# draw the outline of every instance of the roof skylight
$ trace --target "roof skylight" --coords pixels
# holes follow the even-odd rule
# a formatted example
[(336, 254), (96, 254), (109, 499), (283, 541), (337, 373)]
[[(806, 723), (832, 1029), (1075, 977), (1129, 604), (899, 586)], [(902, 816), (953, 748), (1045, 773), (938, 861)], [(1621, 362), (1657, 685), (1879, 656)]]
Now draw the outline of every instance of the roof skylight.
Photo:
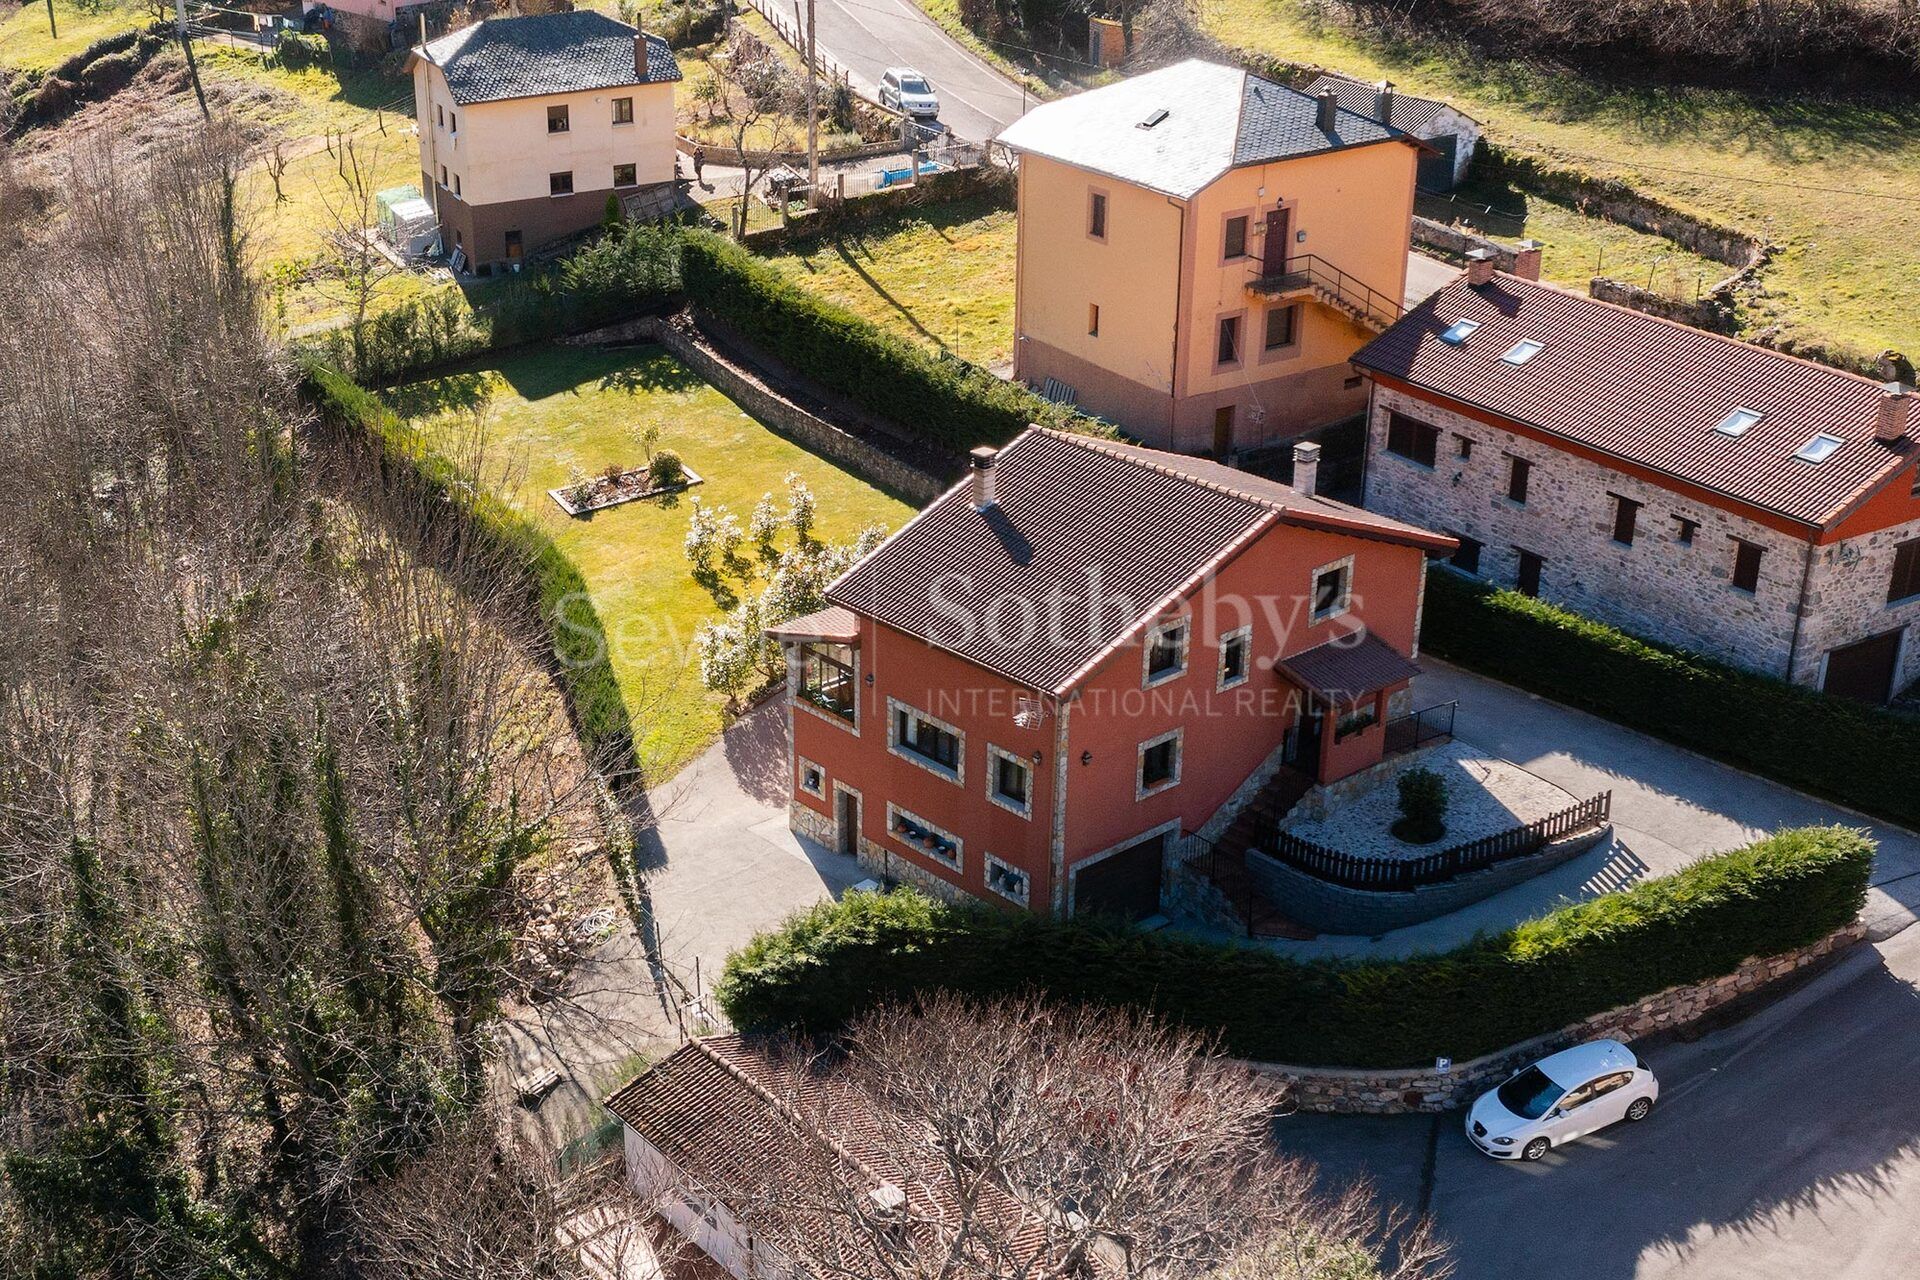
[(1763, 418), (1762, 412), (1742, 407), (1733, 409), (1714, 428), (1720, 433), (1732, 437), (1738, 437), (1743, 435)]
[(1138, 123), (1137, 127), (1143, 129), (1152, 129), (1170, 116), (1169, 110), (1162, 108), (1154, 111)]
[(1455, 321), (1440, 334), (1441, 340), (1456, 346), (1465, 342), (1469, 336), (1481, 326), (1479, 321), (1464, 318)]
[(1544, 343), (1531, 339), (1522, 339), (1515, 342), (1501, 357), (1503, 361), (1516, 366), (1524, 364), (1544, 349)]
[(1810, 438), (1796, 453), (1795, 457), (1808, 463), (1817, 464), (1824, 462), (1840, 449), (1844, 442), (1839, 438), (1823, 433)]

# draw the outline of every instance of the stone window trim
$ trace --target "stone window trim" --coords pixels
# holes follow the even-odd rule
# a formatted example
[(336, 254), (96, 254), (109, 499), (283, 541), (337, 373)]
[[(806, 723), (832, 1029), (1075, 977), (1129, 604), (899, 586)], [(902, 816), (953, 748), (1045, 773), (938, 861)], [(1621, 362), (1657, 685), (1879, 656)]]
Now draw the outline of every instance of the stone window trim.
[[(913, 853), (924, 857), (955, 872), (964, 871), (964, 841), (937, 825), (890, 801), (887, 805), (887, 836), (896, 844)], [(951, 847), (951, 854), (943, 854), (936, 848), (910, 837), (902, 828), (903, 821), (948, 843)]]
[(1111, 194), (1107, 188), (1090, 186), (1088, 190), (1086, 225), (1087, 238), (1098, 243), (1108, 243), (1110, 234)]
[(1761, 582), (1761, 568), (1765, 555), (1765, 546), (1737, 537), (1731, 537), (1734, 555), (1730, 583), (1732, 589), (1745, 595), (1757, 596)]
[(1464, 461), (1470, 460), (1475, 442), (1474, 438), (1461, 432), (1454, 432), (1455, 451), (1454, 455), (1457, 460)]
[[(989, 742), (987, 746), (987, 767), (985, 771), (985, 793), (989, 802), (1028, 821), (1032, 816), (1036, 771), (1030, 759)], [(1002, 794), (999, 789), (999, 764), (1003, 759), (1023, 769), (1027, 776), (1027, 797), (1024, 805)]]
[[(827, 799), (828, 779), (824, 766), (805, 757), (796, 755), (796, 788), (804, 794), (823, 801)], [(809, 785), (808, 780), (810, 776), (816, 780), (814, 785)]]
[[(1350, 612), (1352, 607), (1355, 556), (1351, 554), (1313, 569), (1309, 577), (1309, 623), (1316, 624), (1336, 619)], [(1339, 595), (1332, 605), (1323, 611), (1318, 606), (1319, 584), (1322, 578), (1330, 572), (1340, 572), (1342, 579)]]
[[(1246, 366), (1246, 350), (1249, 340), (1247, 324), (1248, 311), (1244, 308), (1220, 313), (1215, 318), (1214, 334), (1213, 370), (1217, 372), (1239, 370)], [(1232, 326), (1233, 338), (1233, 359), (1221, 359), (1223, 339), (1230, 322)]]
[[(944, 780), (963, 786), (966, 751), (966, 735), (958, 728), (896, 698), (888, 697), (888, 748), (891, 753)], [(950, 770), (898, 740), (898, 717), (903, 712), (953, 736), (956, 740), (956, 765)]]
[(860, 649), (856, 646), (850, 646), (852, 650), (853, 684), (856, 691), (853, 701), (854, 716), (851, 722), (832, 712), (815, 705), (806, 697), (800, 695), (798, 684), (801, 677), (799, 672), (800, 646), (796, 646), (792, 653), (794, 664), (793, 685), (790, 691), (789, 704), (857, 738), (861, 736), (861, 700), (858, 693), (860, 687)]
[[(1030, 904), (1032, 878), (1026, 871), (1007, 862), (988, 852), (983, 852), (983, 875), (985, 888), (1000, 897), (1024, 907)], [(1007, 878), (1016, 878), (1020, 887), (1017, 893), (995, 882), (995, 870), (1004, 872)]]
[(1612, 527), (1610, 534), (1611, 541), (1616, 545), (1631, 548), (1635, 543), (1638, 532), (1638, 517), (1645, 504), (1640, 501), (1612, 491), (1607, 494), (1614, 504)]
[[(1191, 639), (1189, 619), (1183, 617), (1160, 622), (1150, 627), (1144, 635), (1142, 647), (1142, 689), (1151, 688), (1185, 676), (1189, 666)], [(1164, 637), (1177, 633), (1178, 660), (1176, 665), (1156, 674), (1151, 669), (1155, 649)]]
[(1699, 519), (1674, 512), (1672, 516), (1674, 527), (1673, 541), (1677, 545), (1691, 547), (1695, 542), (1702, 523)]
[(1176, 818), (1136, 833), (1071, 864), (1067, 871), (1067, 915), (1071, 917), (1076, 905), (1078, 874), (1090, 867), (1155, 837), (1178, 837), (1183, 822)]
[[(1284, 363), (1298, 359), (1303, 351), (1302, 333), (1307, 309), (1298, 302), (1270, 304), (1261, 310), (1260, 317), (1260, 343), (1255, 362), (1262, 365)], [(1287, 343), (1271, 346), (1267, 345), (1269, 317), (1274, 313), (1292, 311), (1291, 334)]]
[(1530, 492), (1531, 476), (1534, 466), (1533, 461), (1509, 451), (1506, 455), (1508, 464), (1506, 485), (1501, 499), (1513, 507), (1522, 508), (1526, 506)]
[[(1183, 766), (1184, 728), (1178, 728), (1138, 743), (1136, 758), (1136, 802), (1156, 796), (1178, 786), (1182, 780)], [(1149, 751), (1170, 741), (1173, 745), (1171, 773), (1169, 777), (1150, 785), (1144, 782), (1145, 757)]]
[[(1251, 656), (1252, 625), (1232, 629), (1221, 635), (1219, 642), (1219, 658), (1216, 675), (1216, 692), (1223, 692), (1243, 685), (1250, 679), (1252, 666)], [(1227, 660), (1230, 648), (1237, 644), (1242, 647), (1241, 670), (1239, 676), (1230, 678), (1227, 672)]]
[[(1254, 225), (1259, 212), (1254, 206), (1224, 211), (1219, 217), (1219, 232), (1218, 236), (1219, 254), (1218, 266), (1228, 266), (1253, 259), (1254, 247)], [(1229, 239), (1231, 225), (1236, 218), (1244, 221), (1241, 239), (1240, 251), (1237, 255), (1229, 252)]]

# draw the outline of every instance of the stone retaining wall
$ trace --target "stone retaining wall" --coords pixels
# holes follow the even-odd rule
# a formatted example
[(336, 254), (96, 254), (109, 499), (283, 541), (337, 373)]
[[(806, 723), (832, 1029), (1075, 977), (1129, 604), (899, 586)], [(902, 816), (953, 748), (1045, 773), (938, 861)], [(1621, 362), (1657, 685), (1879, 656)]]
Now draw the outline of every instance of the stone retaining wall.
[(1516, 251), (1487, 237), (1417, 215), (1412, 219), (1411, 238), (1415, 245), (1437, 250), (1451, 258), (1463, 258), (1468, 252), (1484, 250), (1492, 254), (1496, 269), (1511, 274), (1515, 272)]
[(1611, 836), (1611, 825), (1551, 842), (1536, 852), (1449, 880), (1403, 892), (1354, 889), (1330, 883), (1255, 849), (1246, 853), (1247, 870), (1264, 895), (1291, 918), (1324, 934), (1374, 936), (1446, 915), (1558, 867), (1587, 852)]
[(979, 195), (996, 195), (1005, 200), (1007, 209), (1013, 208), (1014, 184), (1011, 172), (996, 165), (981, 165), (924, 175), (911, 184), (879, 190), (840, 201), (828, 200), (819, 210), (784, 225), (749, 232), (743, 242), (757, 252), (768, 252), (820, 237), (851, 226), (858, 226), (904, 209), (967, 199)]
[(1606, 1037), (1631, 1042), (1653, 1034), (1685, 1027), (1731, 1002), (1760, 993), (1795, 972), (1843, 951), (1865, 937), (1865, 924), (1856, 921), (1812, 945), (1773, 957), (1749, 959), (1728, 975), (1699, 983), (1674, 987), (1492, 1054), (1457, 1064), (1443, 1075), (1432, 1068), (1372, 1071), (1301, 1067), (1271, 1063), (1248, 1063), (1253, 1069), (1288, 1085), (1302, 1111), (1366, 1114), (1434, 1113), (1463, 1107), (1523, 1065), (1571, 1045)]

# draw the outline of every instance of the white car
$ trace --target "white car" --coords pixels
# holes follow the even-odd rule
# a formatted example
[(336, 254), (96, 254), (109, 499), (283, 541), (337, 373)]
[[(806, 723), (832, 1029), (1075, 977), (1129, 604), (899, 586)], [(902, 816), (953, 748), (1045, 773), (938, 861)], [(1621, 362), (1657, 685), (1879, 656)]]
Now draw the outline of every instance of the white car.
[(904, 67), (886, 69), (881, 79), (878, 96), (882, 105), (892, 107), (911, 117), (937, 118), (940, 110), (939, 102), (931, 83), (916, 70)]
[(1480, 1151), (1499, 1159), (1539, 1160), (1551, 1149), (1622, 1120), (1644, 1121), (1658, 1097), (1660, 1086), (1650, 1070), (1625, 1046), (1613, 1040), (1599, 1040), (1564, 1050), (1527, 1067), (1478, 1099), (1469, 1111), (1465, 1125), (1467, 1136)]

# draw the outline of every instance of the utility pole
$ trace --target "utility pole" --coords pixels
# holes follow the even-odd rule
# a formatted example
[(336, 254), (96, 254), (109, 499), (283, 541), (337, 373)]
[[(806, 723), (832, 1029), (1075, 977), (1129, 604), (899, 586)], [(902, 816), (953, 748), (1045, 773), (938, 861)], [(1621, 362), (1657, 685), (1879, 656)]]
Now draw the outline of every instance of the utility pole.
[[(182, 46), (192, 85), (204, 120), (210, 121), (210, 112), (199, 74), (189, 34), (184, 0), (175, 0), (177, 33)], [(50, 9), (52, 0), (48, 0)]]
[(806, 44), (808, 133), (807, 137), (808, 161), (809, 204), (818, 207), (818, 183), (819, 179), (817, 94), (818, 74), (816, 55), (816, 0), (807, 0), (806, 10), (807, 40)]

